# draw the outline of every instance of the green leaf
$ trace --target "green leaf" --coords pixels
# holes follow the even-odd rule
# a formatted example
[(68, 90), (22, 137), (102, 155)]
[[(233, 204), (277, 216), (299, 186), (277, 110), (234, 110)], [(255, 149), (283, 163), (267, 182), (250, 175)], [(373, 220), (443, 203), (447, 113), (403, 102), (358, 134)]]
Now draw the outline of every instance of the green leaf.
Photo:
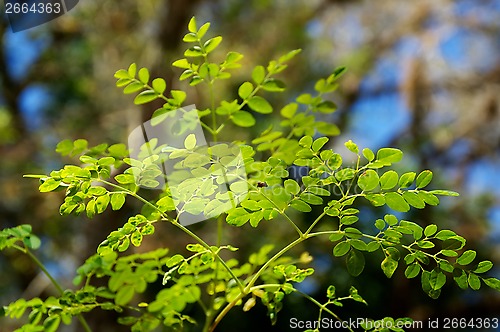
[(156, 92), (159, 94), (163, 94), (166, 89), (166, 83), (164, 79), (160, 78), (155, 78), (152, 82), (152, 86), (155, 92)]
[(193, 33), (196, 33), (198, 29), (197, 28), (196, 18), (193, 16), (190, 20), (188, 24), (188, 30)]
[(352, 249), (347, 256), (346, 261), (347, 267), (349, 274), (350, 274), (355, 277), (360, 275), (364, 269), (365, 265), (365, 259), (363, 253), (357, 250), (353, 249)]
[(403, 157), (403, 153), (399, 149), (391, 148), (381, 148), (377, 153), (377, 160), (387, 165), (401, 161)]
[(433, 173), (429, 170), (424, 170), (417, 176), (416, 183), (416, 188), (418, 189), (423, 188), (428, 185), (431, 181), (433, 177)]
[(366, 171), (358, 178), (358, 186), (364, 191), (370, 191), (374, 189), (378, 186), (379, 181), (379, 177), (377, 173), (373, 170), (370, 169)]
[(443, 260), (439, 262), (439, 268), (444, 271), (449, 273), (453, 273), (454, 269), (454, 266), (452, 264), (445, 260)]
[(391, 170), (386, 172), (380, 177), (380, 181), (381, 189), (384, 190), (388, 190), (394, 188), (398, 183), (398, 175), (395, 171)]
[(216, 37), (212, 38), (207, 40), (204, 44), (203, 46), (206, 53), (210, 53), (221, 43), (222, 39), (221, 35)]
[(385, 275), (389, 278), (391, 278), (398, 266), (398, 262), (395, 260), (390, 257), (392, 256), (388, 256), (382, 261), (381, 266), (381, 268)]
[(466, 250), (455, 262), (463, 266), (470, 264), (474, 260), (476, 256), (476, 252), (473, 250)]
[(464, 246), (466, 244), (466, 240), (462, 237), (458, 236), (455, 236), (443, 241), (442, 246), (443, 249), (450, 250), (461, 250)]
[(171, 211), (175, 210), (175, 205), (173, 200), (170, 196), (166, 196), (164, 197), (163, 197), (156, 202), (156, 204), (163, 212), (167, 211)]
[(342, 164), (342, 158), (339, 153), (334, 153), (332, 157), (329, 159), (327, 163), (328, 167), (334, 170), (338, 169)]
[(333, 255), (337, 257), (340, 257), (344, 255), (349, 251), (351, 247), (349, 242), (347, 241), (342, 241), (344, 242), (340, 242), (334, 247), (333, 251)]
[[(244, 57), (241, 53), (235, 52), (228, 52), (226, 56), (226, 61), (224, 61), (228, 64), (234, 64), (240, 60)], [(233, 68), (235, 67), (230, 67)]]
[(188, 150), (193, 150), (196, 146), (197, 141), (196, 138), (195, 134), (190, 134), (185, 138), (184, 143), (184, 147)]
[(429, 281), (430, 287), (434, 290), (438, 290), (442, 288), (445, 285), (446, 281), (446, 275), (438, 269), (437, 268), (432, 270), (429, 277)]
[(362, 151), (363, 156), (370, 162), (374, 160), (375, 156), (372, 150), (368, 148), (364, 148)]
[(436, 238), (443, 241), (451, 238), (457, 235), (456, 234), (456, 233), (450, 230), (441, 230), (435, 235), (435, 239)]
[(295, 49), (280, 57), (278, 60), (280, 63), (284, 63), (287, 62), (293, 58), (299, 53), (301, 52), (301, 49)]
[(267, 135), (263, 133), (263, 136), (261, 136), (253, 140), (252, 139), (252, 144), (258, 144), (267, 142), (268, 143), (273, 141), (282, 136), (283, 134), (282, 132), (274, 131), (267, 133), (268, 131), (266, 130)]
[(136, 63), (131, 63), (129, 67), (127, 72), (128, 72), (129, 77), (135, 77), (137, 71), (137, 67)]
[(246, 99), (250, 96), (253, 91), (254, 88), (252, 83), (248, 82), (245, 82), (241, 84), (238, 90), (238, 94), (242, 99)]
[(445, 190), (433, 190), (428, 193), (430, 193), (435, 195), (450, 196), (459, 196), (459, 193), (453, 191)]
[(298, 105), (295, 103), (290, 103), (286, 105), (281, 109), (280, 113), (284, 118), (291, 119), (295, 114), (298, 108)]
[(398, 224), (398, 220), (397, 217), (391, 214), (386, 214), (384, 217), (385, 222), (390, 226), (394, 226)]
[(96, 205), (96, 201), (95, 199), (88, 201), (86, 208), (86, 213), (89, 218), (91, 218), (95, 215), (97, 211)]
[(329, 191), (323, 188), (319, 187), (309, 187), (307, 190), (307, 191), (316, 195), (325, 196), (330, 196), (331, 194)]
[(385, 198), (387, 206), (396, 211), (402, 212), (406, 212), (410, 210), (410, 206), (408, 204), (403, 198), (402, 196), (395, 192), (387, 192), (389, 193), (385, 193)]
[(67, 139), (58, 143), (56, 147), (56, 152), (64, 156), (66, 156), (70, 154), (72, 152), (73, 148), (73, 143), (71, 140)]
[(264, 67), (259, 65), (254, 68), (252, 74), (252, 78), (255, 82), (256, 84), (260, 84), (264, 81), (266, 74), (265, 69)]
[(335, 178), (340, 182), (352, 179), (355, 175), (355, 170), (350, 168), (345, 168), (335, 173)]
[(187, 96), (186, 92), (185, 92), (181, 90), (171, 90), (171, 93), (172, 97), (176, 102), (179, 105), (183, 103)]
[(186, 247), (187, 250), (193, 252), (201, 252), (206, 251), (205, 246), (204, 248), (201, 244), (195, 243), (197, 244), (188, 244)]
[(488, 271), (493, 267), (493, 263), (490, 261), (481, 261), (473, 271), (475, 273), (484, 273)]
[(345, 67), (337, 67), (332, 74), (328, 77), (327, 82), (330, 83), (335, 81), (343, 75), (347, 70), (347, 68)]
[(125, 237), (122, 241), (122, 242), (117, 248), (119, 252), (123, 252), (127, 250), (129, 248), (130, 244), (130, 239), (129, 237)]
[(299, 141), (299, 145), (306, 148), (310, 148), (313, 142), (313, 140), (311, 136), (303, 136)]
[(272, 107), (267, 100), (259, 96), (254, 96), (248, 100), (248, 104), (250, 108), (254, 111), (259, 113), (266, 114), (272, 113), (273, 110)]
[(135, 97), (134, 102), (136, 105), (140, 105), (148, 103), (158, 98), (158, 94), (153, 90), (146, 90), (142, 92)]
[(319, 152), (320, 150), (329, 140), (327, 137), (321, 137), (317, 139), (312, 143), (312, 150), (315, 152)]
[(433, 194), (428, 192), (422, 191), (418, 191), (418, 195), (423, 199), (426, 204), (430, 205), (435, 206), (439, 204), (439, 199)]
[(185, 69), (189, 69), (190, 67), (190, 65), (186, 58), (185, 60), (184, 58), (182, 59), (177, 60), (172, 63), (172, 66), (179, 68)]
[(117, 71), (116, 71), (114, 75), (115, 78), (120, 79), (129, 79), (130, 77), (129, 73), (125, 69), (121, 69)]
[(134, 231), (136, 232), (133, 232), (130, 238), (131, 243), (135, 246), (137, 247), (141, 245), (143, 237), (143, 235), (138, 231)]
[(210, 26), (210, 22), (206, 22), (208, 23), (203, 24), (197, 32), (198, 37), (199, 39), (203, 38), (207, 31), (209, 30)]
[(286, 84), (281, 81), (276, 79), (270, 78), (272, 79), (266, 79), (262, 85), (262, 89), (266, 91), (273, 92), (281, 92), (285, 90), (286, 88)]
[(381, 206), (385, 204), (385, 197), (381, 194), (366, 194), (365, 197), (372, 205), (377, 206)]
[(335, 294), (336, 290), (335, 286), (331, 285), (329, 287), (328, 285), (327, 292), (327, 298), (332, 299), (336, 298), (335, 297)]
[(146, 68), (141, 68), (138, 73), (138, 77), (141, 82), (145, 84), (148, 84), (150, 76), (149, 74), (149, 70)]
[(39, 186), (39, 191), (43, 193), (44, 192), (49, 192), (54, 190), (58, 188), (60, 184), (60, 181), (57, 181), (52, 178), (50, 178), (46, 180)]
[(356, 228), (350, 227), (346, 227), (344, 231), (347, 237), (348, 237), (352, 239), (358, 239), (362, 238), (363, 234), (361, 231)]
[(112, 193), (111, 196), (111, 202), (112, 210), (118, 210), (124, 205), (125, 201), (125, 194), (121, 193)]
[(426, 226), (424, 230), (424, 235), (427, 237), (429, 237), (433, 235), (437, 232), (437, 225), (433, 224), (429, 224), (431, 225)]
[(408, 265), (405, 271), (405, 276), (409, 279), (416, 277), (420, 272), (420, 265), (417, 263), (413, 263), (415, 264)]
[(52, 315), (54, 316), (50, 316), (45, 319), (43, 325), (43, 331), (46, 332), (56, 332), (60, 324), (61, 318), (61, 317), (57, 315)]
[(329, 240), (332, 242), (335, 242), (341, 240), (344, 236), (344, 232), (340, 231), (336, 231), (329, 236)]
[(124, 78), (122, 79), (120, 79), (116, 82), (116, 86), (119, 87), (123, 87), (131, 83), (132, 81), (132, 79)]
[(284, 181), (284, 187), (286, 192), (291, 194), (293, 195), (297, 195), (300, 191), (300, 187), (297, 182), (292, 179), (288, 179)]
[(496, 289), (494, 290), (500, 291), (500, 280), (499, 280), (495, 278), (484, 278), (483, 281), (485, 284), (491, 288)]
[(73, 150), (72, 155), (80, 154), (81, 153), (88, 148), (88, 144), (87, 140), (83, 139), (78, 139), (73, 142), (74, 149), (73, 147)]
[(115, 299), (115, 303), (120, 306), (124, 306), (128, 304), (132, 299), (134, 295), (134, 286), (132, 285), (125, 285), (120, 288), (117, 293)]
[(423, 199), (421, 199), (419, 195), (414, 192), (404, 191), (402, 194), (402, 196), (407, 203), (412, 206), (416, 208), (421, 209), (425, 207), (425, 203)]
[(377, 229), (382, 230), (384, 229), (386, 225), (384, 221), (385, 220), (379, 219), (378, 218), (375, 222), (375, 225)]
[(106, 195), (101, 196), (96, 199), (96, 205), (97, 213), (103, 213), (107, 207), (110, 201), (110, 197), (107, 193)]
[(305, 93), (300, 95), (296, 98), (296, 102), (307, 105), (311, 104), (313, 100), (311, 94)]
[(176, 254), (168, 259), (166, 263), (165, 263), (168, 268), (175, 266), (184, 261), (184, 257), (182, 255), (178, 254)]
[(38, 249), (41, 245), (41, 240), (35, 235), (31, 234), (30, 236), (23, 238), (23, 242), (26, 246), (27, 247), (34, 250)]
[(325, 114), (329, 114), (335, 112), (337, 109), (337, 105), (334, 103), (330, 101), (323, 101), (317, 105), (316, 108), (319, 112)]
[(134, 178), (132, 174), (118, 174), (115, 178), (116, 181), (121, 184), (128, 184), (133, 183), (135, 182)]
[(415, 172), (407, 172), (402, 175), (399, 180), (399, 187), (403, 188), (407, 188), (411, 186), (414, 180), (415, 180), (416, 174)]
[(315, 124), (315, 126), (316, 130), (320, 133), (329, 136), (335, 136), (340, 134), (340, 129), (335, 125), (336, 124), (319, 121), (318, 120)]
[(342, 216), (340, 223), (344, 225), (351, 225), (357, 222), (360, 219), (356, 216), (344, 216), (343, 218)]
[(441, 252), (444, 256), (449, 257), (454, 257), (458, 256), (458, 252), (457, 254), (454, 250), (442, 250)]
[(290, 205), (291, 207), (301, 212), (309, 212), (312, 210), (311, 206), (302, 200), (298, 199), (294, 200), (290, 203)]
[(481, 286), (480, 278), (476, 275), (474, 273), (470, 273), (468, 277), (468, 283), (472, 290), (479, 290)]
[(347, 149), (352, 152), (356, 154), (360, 153), (359, 152), (359, 149), (357, 145), (351, 140), (348, 141), (344, 143), (344, 144)]
[(454, 278), (454, 280), (461, 289), (466, 290), (468, 287), (468, 280), (467, 275), (464, 270), (460, 270), (459, 275), (455, 275)]
[(255, 125), (256, 121), (254, 117), (251, 113), (244, 111), (240, 111), (236, 112), (231, 115), (231, 120), (237, 125), (241, 127), (251, 127)]
[(244, 208), (240, 207), (238, 207), (228, 212), (228, 215), (226, 219), (226, 222), (231, 225), (238, 226), (238, 227), (244, 225), (250, 219), (250, 215)]
[(368, 244), (361, 240), (357, 239), (350, 239), (349, 241), (352, 247), (361, 251), (368, 251)]
[(340, 213), (340, 211), (336, 208), (325, 208), (325, 213), (330, 216), (334, 216), (334, 217), (339, 215)]
[(98, 165), (103, 166), (110, 166), (114, 164), (115, 162), (115, 158), (111, 157), (103, 157), (98, 160)]

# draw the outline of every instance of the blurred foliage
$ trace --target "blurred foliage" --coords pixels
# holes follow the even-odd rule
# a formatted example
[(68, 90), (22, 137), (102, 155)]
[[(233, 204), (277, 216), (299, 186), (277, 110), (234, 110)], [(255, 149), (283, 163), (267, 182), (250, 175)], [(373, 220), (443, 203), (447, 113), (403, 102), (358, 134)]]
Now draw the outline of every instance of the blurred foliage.
[[(42, 259), (69, 283), (74, 269), (123, 218), (104, 216), (92, 221), (72, 217), (63, 219), (57, 213), (58, 197), (37, 195), (34, 184), (21, 178), (22, 174), (42, 172), (63, 165), (53, 152), (56, 142), (64, 138), (88, 138), (93, 145), (105, 141), (112, 143), (125, 141), (128, 131), (143, 119), (147, 119), (157, 107), (134, 107), (111, 85), (113, 73), (135, 59), (141, 66), (152, 68), (153, 75), (165, 77), (169, 89), (187, 88), (173, 81), (174, 73), (169, 66), (181, 52), (178, 42), (190, 17), (195, 14), (203, 21), (210, 20), (216, 32), (225, 36), (225, 48), (245, 53), (245, 63), (262, 63), (286, 50), (300, 47), (305, 50), (292, 70), (283, 73), (283, 78), (297, 91), (312, 90), (312, 83), (332, 67), (346, 64), (349, 68), (335, 97), (340, 109), (333, 117), (343, 134), (375, 150), (383, 145), (397, 146), (408, 152), (410, 161), (402, 168), (433, 169), (444, 182), (435, 184), (462, 192), (461, 198), (443, 202), (441, 207), (412, 214), (411, 219), (426, 223), (442, 220), (469, 239), (484, 259), (500, 262), (498, 221), (492, 222), (499, 208), (498, 175), (500, 132), (500, 103), (497, 93), (500, 81), (499, 4), (495, 0), (421, 1), (417, 4), (392, 0), (372, 2), (335, 0), (295, 1), (238, 0), (140, 1), (125, 0), (117, 2), (82, 2), (70, 13), (46, 25), (22, 33), (11, 34), (5, 20), (1, 24), (2, 44), (0, 55), (0, 149), (2, 156), (0, 171), (0, 219), (3, 227), (31, 223), (44, 242)], [(391, 303), (394, 316), (411, 316), (420, 320), (433, 316), (479, 317), (497, 315), (491, 308), (500, 305), (498, 297), (481, 290), (480, 295), (459, 294), (450, 289), (438, 301), (423, 301), (411, 283), (386, 281), (378, 266), (364, 268), (376, 282), (368, 288), (356, 284), (370, 304), (383, 300)], [(3, 303), (22, 296), (52, 295), (52, 291), (23, 256), (13, 255), (0, 260), (1, 271), (12, 271), (0, 276), (0, 293)], [(312, 293), (331, 283), (350, 280), (327, 256), (315, 261), (326, 273), (308, 286)], [(245, 238), (245, 232), (236, 230), (228, 235), (228, 241), (243, 247), (259, 246), (269, 239)], [(297, 299), (289, 299), (297, 306), (288, 306), (290, 312), (283, 312), (282, 330), (288, 328), (286, 317), (314, 317)], [(159, 231), (157, 242), (182, 248), (188, 240)], [(26, 92), (41, 86), (48, 91), (48, 98), (29, 102)], [(355, 124), (372, 122), (383, 117), (395, 123), (378, 129)], [(204, 104), (207, 98), (194, 88), (189, 103)], [(211, 235), (214, 225), (193, 225), (193, 230)], [(238, 85), (221, 87), (218, 92), (223, 97), (237, 91)], [(136, 206), (127, 202), (122, 217), (129, 217)], [(343, 135), (329, 145), (336, 150), (342, 150)], [(371, 305), (373, 312), (358, 312), (359, 316), (378, 316), (377, 305)], [(234, 313), (235, 322), (248, 321), (247, 315)], [(372, 210), (361, 210), (370, 220), (378, 218)], [(96, 317), (94, 324), (106, 327), (105, 318)], [(82, 234), (72, 242), (67, 241), (69, 234)], [(230, 321), (220, 328), (235, 329)], [(356, 309), (347, 305), (343, 310), (356, 313)], [(269, 125), (257, 120), (259, 130)], [(250, 73), (241, 72), (241, 81)], [(273, 102), (287, 103), (277, 97)], [(28, 54), (36, 54), (30, 62)]]

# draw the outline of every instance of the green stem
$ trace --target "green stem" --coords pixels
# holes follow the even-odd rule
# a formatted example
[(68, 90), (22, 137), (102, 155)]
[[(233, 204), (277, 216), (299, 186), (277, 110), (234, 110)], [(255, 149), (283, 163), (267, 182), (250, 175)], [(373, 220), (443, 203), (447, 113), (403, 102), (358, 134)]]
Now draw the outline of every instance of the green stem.
[[(46, 268), (42, 262), (27, 248), (23, 248), (16, 245), (14, 247), (29, 256), (32, 261), (38, 266), (49, 279), (61, 295), (63, 295), (64, 291), (62, 287), (59, 283), (50, 273)], [(84, 317), (80, 314), (78, 314), (77, 317), (85, 331), (88, 332), (92, 332), (92, 331), (89, 326)]]
[(59, 283), (53, 277), (46, 268), (42, 262), (38, 260), (38, 258), (34, 255), (32, 253), (29, 249), (25, 248), (24, 253), (28, 255), (35, 263), (44, 273), (55, 287), (61, 295), (62, 295), (64, 291)]
[(316, 219), (310, 226), (306, 231), (304, 234), (304, 235), (308, 235), (312, 230), (317, 223), (326, 215), (326, 214), (325, 210), (323, 213), (319, 215)]
[(259, 269), (251, 280), (250, 280), (245, 289), (246, 293), (251, 288), (260, 276), (269, 266), (271, 264), (277, 259), (287, 252), (289, 250), (300, 243), (307, 239), (307, 237), (300, 237), (295, 240), (282, 249), (272, 257)]
[(164, 220), (169, 222), (187, 234), (212, 253), (228, 272), (231, 276), (237, 283), (240, 290), (244, 291), (244, 286), (239, 279), (235, 276), (233, 271), (229, 268), (224, 260), (202, 239), (187, 228), (179, 223), (174, 221), (172, 218), (160, 210), (155, 205), (143, 198), (139, 195), (125, 188), (105, 180), (99, 179), (99, 181), (103, 183), (118, 189), (126, 192), (133, 197), (139, 200), (159, 212), (163, 219)]
[[(209, 309), (206, 313), (206, 318), (204, 326), (203, 331), (208, 331), (209, 328), (212, 322), (213, 318), (217, 312), (214, 310), (214, 306), (215, 300), (217, 296), (216, 287), (218, 280), (219, 263), (217, 260), (215, 263), (214, 270), (213, 287), (214, 285), (213, 293), (210, 299)], [(217, 233), (216, 246), (220, 248), (222, 240), (222, 223), (223, 221), (220, 215), (217, 219)]]
[(247, 292), (242, 292), (231, 302), (222, 310), (211, 325), (209, 330), (207, 331), (212, 332), (213, 332), (217, 326), (220, 322), (226, 315), (236, 304), (236, 303), (248, 294)]
[[(337, 315), (328, 308), (327, 307), (326, 305), (322, 304), (312, 297), (307, 294), (295, 289), (294, 291), (300, 294), (315, 304), (321, 309), (325, 311), (337, 319), (338, 321), (343, 322), (343, 320)], [(354, 332), (348, 325), (347, 323), (346, 326), (346, 327), (349, 331)]]
[[(276, 209), (292, 226), (296, 231), (298, 233), (299, 237), (303, 237), (303, 233), (300, 229), (293, 221), (285, 212), (284, 210), (279, 209), (275, 202), (268, 197), (261, 191), (260, 194), (273, 205)], [(257, 187), (253, 186), (256, 191), (257, 189)]]
[(277, 253), (271, 258), (257, 271), (253, 277), (248, 283), (246, 287), (242, 290), (240, 294), (221, 311), (210, 328), (209, 332), (213, 332), (215, 328), (218, 324), (229, 311), (235, 306), (237, 302), (251, 292), (252, 289), (257, 289), (252, 287), (252, 286), (266, 269), (268, 268), (270, 264), (289, 250), (306, 239), (306, 237), (300, 237), (289, 244)]
[(215, 108), (215, 103), (213, 82), (209, 82), (209, 92), (211, 105), (212, 125), (211, 131), (212, 133), (213, 142), (217, 142), (218, 138), (217, 137), (218, 132), (217, 127), (216, 115)]

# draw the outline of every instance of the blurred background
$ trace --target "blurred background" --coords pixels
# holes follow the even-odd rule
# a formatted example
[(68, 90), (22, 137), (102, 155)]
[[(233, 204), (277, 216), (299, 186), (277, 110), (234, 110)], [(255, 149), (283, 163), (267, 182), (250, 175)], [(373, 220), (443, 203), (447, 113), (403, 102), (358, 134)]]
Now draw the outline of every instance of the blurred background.
[[(351, 139), (363, 148), (398, 147), (406, 153), (398, 171), (431, 169), (435, 172), (433, 186), (460, 192), (459, 198), (443, 198), (441, 206), (409, 211), (405, 219), (452, 229), (468, 239), (467, 248), (478, 250), (479, 259), (493, 261), (497, 266), (489, 274), (500, 278), (500, 0), (432, 0), (408, 1), (386, 0), (371, 1), (351, 0), (141, 0), (99, 1), (89, 0), (81, 2), (67, 14), (39, 27), (13, 34), (4, 15), (0, 23), (0, 228), (30, 223), (43, 242), (37, 253), (53, 274), (69, 288), (76, 268), (91, 254), (110, 231), (116, 229), (141, 207), (130, 199), (122, 211), (105, 213), (91, 220), (84, 217), (61, 217), (57, 210), (64, 197), (58, 194), (38, 194), (37, 181), (21, 178), (26, 173), (45, 173), (77, 160), (64, 159), (53, 151), (59, 140), (85, 138), (92, 144), (125, 142), (130, 130), (152, 115), (155, 106), (138, 107), (114, 85), (113, 73), (133, 62), (151, 69), (153, 76), (165, 77), (171, 89), (189, 89), (188, 104), (208, 105), (203, 93), (176, 81), (179, 73), (169, 65), (181, 56), (185, 46), (180, 42), (190, 18), (196, 14), (199, 23), (212, 22), (212, 33), (224, 36), (219, 55), (231, 50), (244, 53), (243, 68), (217, 92), (219, 98), (234, 98), (238, 87), (256, 64), (266, 65), (269, 60), (295, 48), (304, 50), (281, 76), (290, 88), (283, 94), (270, 96), (277, 110), (300, 93), (312, 90), (316, 80), (330, 74), (336, 66), (348, 66), (338, 91), (331, 96), (340, 108), (329, 120), (340, 126), (342, 134), (332, 139), (329, 147), (342, 153), (344, 141)], [(302, 286), (302, 290), (322, 299), (329, 283), (336, 285), (341, 295), (353, 283), (370, 305), (350, 303), (335, 311), (342, 317), (411, 317), (418, 320), (440, 317), (500, 317), (500, 295), (484, 285), (478, 292), (460, 290), (450, 281), (438, 300), (431, 300), (421, 291), (419, 280), (405, 280), (401, 267), (389, 281), (379, 268), (381, 257), (373, 255), (361, 277), (353, 278), (347, 275), (343, 259), (334, 259), (331, 254), (332, 244), (325, 238), (305, 245), (296, 252), (308, 250), (314, 258), (315, 276)], [(27, 257), (8, 251), (0, 255), (0, 306), (21, 297), (30, 298), (55, 294), (55, 290)], [(226, 226), (224, 242), (241, 247), (241, 261), (263, 243), (285, 241), (286, 233), (275, 234), (277, 221), (261, 223), (258, 233), (248, 225), (238, 229)], [(220, 326), (219, 331), (252, 331), (269, 326), (265, 308), (259, 304), (249, 313), (235, 309)], [(289, 296), (273, 331), (289, 331), (289, 318), (317, 320), (317, 308), (297, 296)], [(190, 240), (168, 225), (163, 225), (139, 250), (161, 246), (181, 250)], [(127, 331), (125, 327), (116, 326), (114, 314), (107, 312), (85, 315), (96, 331)], [(387, 212), (362, 206), (362, 220), (369, 229), (375, 219)], [(194, 230), (212, 240), (216, 223), (209, 221), (193, 226)], [(0, 320), (0, 332), (16, 329), (16, 321)], [(64, 331), (78, 331), (79, 325), (75, 324)], [(255, 135), (268, 125), (254, 127)], [(153, 296), (159, 287), (143, 296)]]

